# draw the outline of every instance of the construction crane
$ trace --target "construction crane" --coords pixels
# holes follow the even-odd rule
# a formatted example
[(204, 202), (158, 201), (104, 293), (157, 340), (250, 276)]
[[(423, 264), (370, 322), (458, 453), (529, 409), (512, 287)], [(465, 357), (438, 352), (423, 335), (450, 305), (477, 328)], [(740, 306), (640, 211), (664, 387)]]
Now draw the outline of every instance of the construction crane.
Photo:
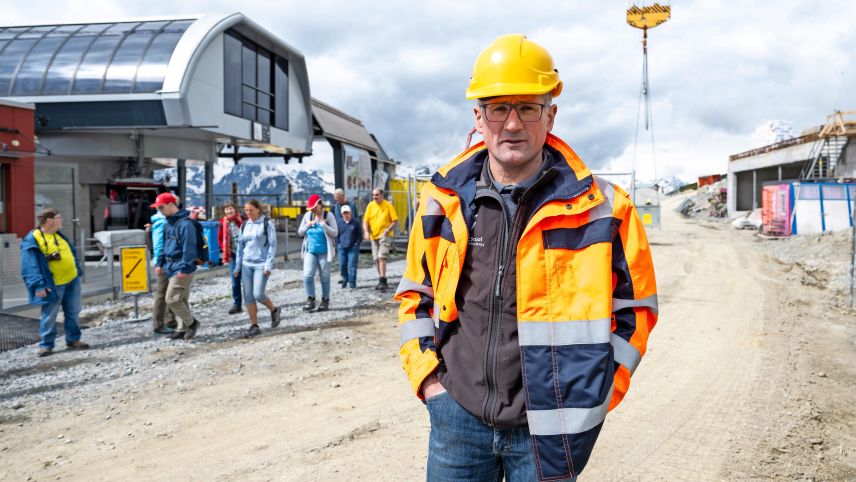
[[(653, 113), (651, 108), (650, 91), (648, 72), (648, 58), (647, 33), (648, 29), (656, 27), (668, 21), (671, 17), (671, 5), (661, 5), (657, 3), (646, 7), (643, 1), (640, 6), (637, 2), (633, 1), (627, 11), (627, 23), (632, 27), (643, 30), (642, 46), (643, 50), (643, 63), (642, 82), (637, 110), (636, 126), (633, 155), (633, 167), (632, 165), (634, 184), (631, 195), (635, 203), (636, 189), (635, 183), (636, 161), (636, 153), (638, 145), (639, 125), (639, 116), (643, 102), (645, 107), (645, 130), (650, 132), (654, 173), (654, 179), (657, 180), (656, 156), (653, 123)], [(656, 209), (652, 208), (650, 213), (646, 214), (641, 211), (643, 222), (646, 226), (656, 224), (659, 228), (659, 199), (656, 204)], [(659, 189), (656, 189), (657, 197), (659, 197)]]

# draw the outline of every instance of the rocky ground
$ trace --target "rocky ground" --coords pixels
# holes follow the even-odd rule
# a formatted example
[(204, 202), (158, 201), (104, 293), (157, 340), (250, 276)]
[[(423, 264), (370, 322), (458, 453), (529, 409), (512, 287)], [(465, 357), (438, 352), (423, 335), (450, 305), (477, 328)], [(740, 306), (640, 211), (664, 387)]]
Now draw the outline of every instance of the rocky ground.
[[(220, 276), (194, 280), (190, 301), (194, 315), (202, 325), (193, 341), (175, 341), (153, 334), (150, 320), (134, 321), (133, 298), (87, 304), (82, 311), (83, 339), (93, 347), (84, 353), (63, 351), (63, 339), (58, 338), (55, 354), (46, 358), (36, 358), (34, 346), (0, 353), (0, 409), (12, 409), (0, 417), (0, 421), (37, 414), (42, 403), (63, 406), (79, 405), (106, 391), (130, 396), (151, 384), (175, 383), (177, 389), (196, 380), (215, 378), (221, 373), (211, 368), (228, 358), (235, 359), (234, 372), (240, 372), (245, 365), (252, 365), (263, 360), (266, 354), (250, 351), (241, 343), (250, 324), (246, 311), (235, 315), (227, 315), (231, 302), (231, 282), (223, 270)], [(330, 311), (305, 313), (301, 308), (305, 301), (301, 259), (276, 266), (267, 285), (267, 293), (282, 310), (282, 324), (276, 329), (269, 328), (269, 311), (260, 305), (259, 318), (263, 336), (271, 337), (288, 334), (315, 331), (335, 325), (337, 320), (356, 317), (375, 309), (375, 305), (388, 300), (400, 277), (403, 261), (394, 263), (389, 267), (390, 291), (380, 292), (373, 289), (377, 279), (369, 257), (361, 259), (357, 290), (343, 289), (336, 284), (338, 273), (333, 273)], [(145, 317), (151, 309), (151, 295), (143, 295), (139, 301), (140, 314)], [(274, 349), (285, 350), (304, 339), (298, 337), (285, 337)], [(320, 284), (316, 279), (316, 292), (320, 299)]]
[[(364, 261), (357, 291), (334, 288), (330, 312), (305, 314), (300, 310), (304, 297), (298, 260), (275, 270), (267, 291), (285, 313), (281, 327), (268, 329), (269, 315), (262, 310), (262, 336), (245, 340), (246, 314), (229, 316), (229, 281), (225, 276), (196, 281), (192, 303), (202, 326), (196, 340), (175, 342), (151, 335), (149, 322), (127, 322), (132, 303), (95, 303), (84, 312), (92, 327), (83, 332), (92, 349), (84, 352), (60, 352), (43, 360), (35, 357), (35, 346), (0, 353), (0, 480), (423, 480), (429, 423), (425, 410), (411, 392), (398, 362), (397, 306), (388, 293), (373, 291), (374, 275)], [(658, 282), (660, 317), (626, 400), (608, 417), (583, 479), (593, 480), (856, 480), (856, 390), (856, 312), (846, 307), (849, 283), (849, 239), (846, 233), (771, 241), (708, 219), (683, 219), (673, 212), (677, 198), (664, 202), (663, 229), (650, 232)], [(396, 285), (404, 265), (400, 260), (390, 264), (391, 285)]]

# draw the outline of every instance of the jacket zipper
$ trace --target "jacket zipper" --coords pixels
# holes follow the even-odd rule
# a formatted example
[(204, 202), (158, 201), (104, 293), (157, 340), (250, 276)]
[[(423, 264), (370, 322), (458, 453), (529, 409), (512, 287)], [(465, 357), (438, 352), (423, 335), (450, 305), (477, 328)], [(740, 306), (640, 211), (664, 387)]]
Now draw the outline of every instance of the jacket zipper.
[(501, 229), (502, 244), (497, 262), (499, 264), (494, 282), (494, 296), (490, 302), (490, 315), (488, 321), (488, 340), (484, 358), (485, 376), (485, 381), (487, 388), (487, 395), (484, 408), (483, 419), (492, 427), (495, 423), (495, 413), (497, 394), (495, 367), (496, 349), (498, 344), (499, 328), (501, 321), (502, 298), (501, 293), (501, 286), (509, 241), (508, 234), (508, 221), (505, 212), (505, 206), (500, 194), (499, 202), (503, 212), (504, 222)]
[[(494, 296), (491, 302), (490, 318), (488, 322), (488, 344), (485, 357), (485, 379), (488, 391), (483, 415), (485, 422), (491, 426), (495, 425), (495, 413), (497, 398), (496, 373), (495, 362), (503, 298), (502, 293), (502, 285), (504, 278), (505, 268), (510, 262), (508, 255), (512, 242), (517, 243), (519, 228), (522, 224), (518, 222), (526, 210), (526, 195), (520, 197), (512, 226), (511, 237), (508, 232), (508, 221), (505, 215), (506, 206), (500, 194), (500, 203), (505, 219), (502, 229), (502, 242), (499, 263), (495, 280)], [(545, 199), (536, 209), (531, 212), (526, 221), (527, 226), (536, 212), (547, 203), (559, 197)], [(590, 188), (586, 187), (570, 195), (571, 200)], [(530, 188), (537, 186), (538, 182)]]

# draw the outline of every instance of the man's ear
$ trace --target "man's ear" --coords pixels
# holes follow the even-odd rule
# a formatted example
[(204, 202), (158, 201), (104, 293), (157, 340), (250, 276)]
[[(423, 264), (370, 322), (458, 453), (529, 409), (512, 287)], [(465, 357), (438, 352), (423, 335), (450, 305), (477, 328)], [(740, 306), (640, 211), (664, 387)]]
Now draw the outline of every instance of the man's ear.
[(557, 112), (557, 106), (553, 103), (549, 108), (547, 114), (548, 117), (547, 132), (551, 132), (554, 126), (555, 119)]
[(476, 131), (484, 136), (484, 121), (481, 109), (476, 105), (473, 109), (475, 121), (475, 125)]

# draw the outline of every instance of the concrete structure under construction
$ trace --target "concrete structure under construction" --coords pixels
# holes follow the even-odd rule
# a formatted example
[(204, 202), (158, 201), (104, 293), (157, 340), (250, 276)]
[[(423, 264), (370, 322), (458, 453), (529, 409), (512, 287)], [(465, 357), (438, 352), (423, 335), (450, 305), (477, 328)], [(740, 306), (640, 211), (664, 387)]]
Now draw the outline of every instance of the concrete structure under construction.
[(827, 117), (827, 124), (806, 130), (798, 137), (730, 156), (728, 167), (728, 211), (731, 216), (737, 212), (753, 210), (761, 207), (764, 182), (790, 180), (814, 180), (834, 178), (856, 178), (856, 142), (851, 142), (856, 136), (856, 121), (847, 117), (856, 113), (837, 112)]

